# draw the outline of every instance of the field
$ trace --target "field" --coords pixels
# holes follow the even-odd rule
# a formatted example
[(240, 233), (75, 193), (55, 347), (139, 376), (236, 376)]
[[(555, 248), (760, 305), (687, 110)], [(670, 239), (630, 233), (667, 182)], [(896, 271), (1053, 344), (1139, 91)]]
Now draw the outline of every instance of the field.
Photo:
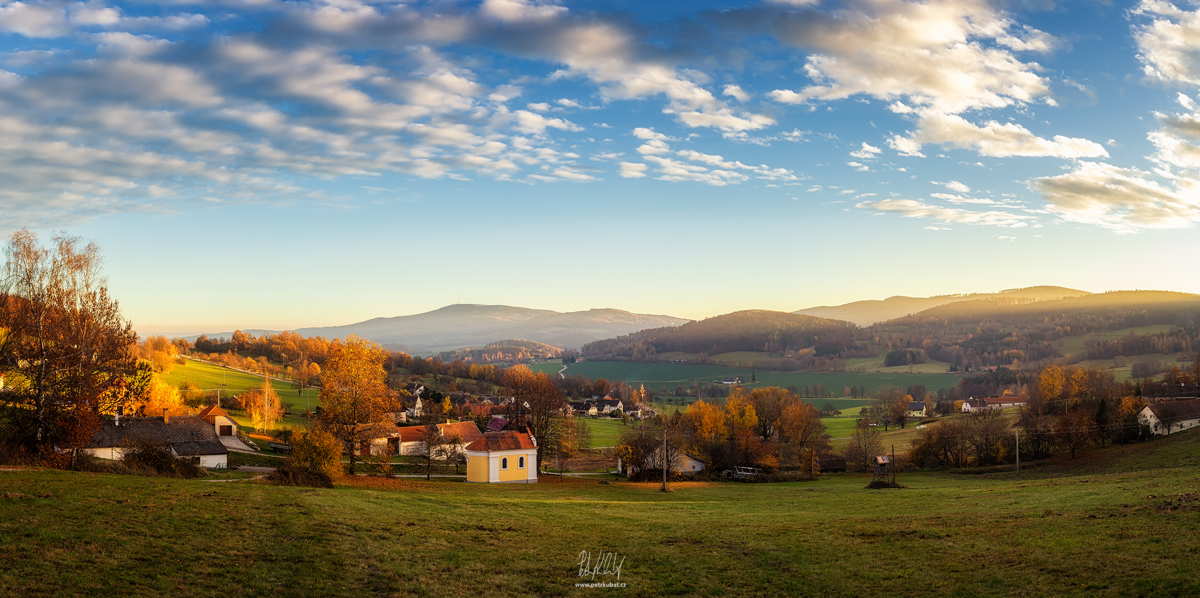
[[(168, 373), (159, 376), (167, 383), (178, 386), (188, 380), (208, 392), (220, 391), (222, 396), (236, 395), (249, 390), (262, 388), (264, 377), (198, 361), (186, 360), (186, 365), (177, 365)], [(306, 388), (302, 397), (299, 393), (298, 388), (289, 381), (272, 379), (272, 387), (276, 390), (282, 402), (291, 406), (294, 411), (301, 411), (308, 407), (307, 398), (313, 407), (317, 404), (317, 388)]]
[(902, 388), (915, 384), (922, 384), (931, 390), (953, 387), (965, 374), (888, 372), (881, 373), (821, 372), (785, 372), (755, 370), (756, 383), (749, 383), (752, 371), (747, 368), (730, 368), (710, 365), (597, 361), (585, 361), (569, 365), (564, 375), (582, 375), (593, 380), (601, 378), (611, 381), (624, 381), (631, 384), (644, 384), (650, 390), (671, 392), (678, 386), (688, 387), (692, 382), (709, 383), (729, 377), (739, 377), (745, 382), (744, 387), (777, 386), (786, 387), (794, 385), (801, 390), (806, 386), (824, 385), (827, 391), (839, 397), (847, 386), (864, 386), (870, 394), (883, 386), (896, 386)]
[[(52, 471), (0, 472), (0, 595), (25, 596), (482, 596), (595, 596), (598, 591), (634, 596), (1128, 596), (1183, 596), (1200, 594), (1196, 565), (1198, 554), (1200, 435), (1192, 431), (1145, 444), (1088, 452), (1077, 461), (1085, 475), (1073, 475), (1075, 463), (1063, 460), (1031, 465), (1028, 478), (1015, 483), (1010, 470), (974, 475), (900, 473), (901, 490), (867, 491), (862, 475), (828, 475), (815, 482), (772, 484), (711, 483), (678, 485), (672, 493), (657, 493), (654, 485), (587, 481), (493, 486), (362, 477), (332, 490), (277, 487), (249, 481), (218, 483)], [(601, 552), (615, 552), (621, 576), (598, 574), (593, 581), (627, 584), (624, 589), (579, 588), (581, 553), (595, 560)]]

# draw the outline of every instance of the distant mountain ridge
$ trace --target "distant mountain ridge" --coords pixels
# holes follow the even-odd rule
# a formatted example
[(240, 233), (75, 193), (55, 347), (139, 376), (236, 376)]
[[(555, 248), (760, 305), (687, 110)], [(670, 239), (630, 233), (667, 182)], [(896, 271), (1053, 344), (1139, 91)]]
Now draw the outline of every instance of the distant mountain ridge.
[(663, 315), (638, 314), (616, 309), (597, 309), (564, 313), (547, 310), (498, 305), (457, 304), (420, 314), (387, 318), (378, 318), (343, 326), (297, 329), (297, 333), (306, 336), (323, 336), (329, 338), (344, 338), (351, 334), (393, 347), (402, 346), (411, 352), (426, 354), (487, 345), (503, 339), (525, 339), (564, 349), (575, 349), (594, 340), (624, 335), (644, 329), (684, 324), (690, 320)]
[(894, 296), (887, 299), (858, 301), (836, 306), (821, 306), (798, 310), (792, 313), (851, 322), (862, 327), (903, 317), (946, 305), (960, 302), (990, 300), (995, 302), (1028, 303), (1088, 296), (1090, 292), (1056, 286), (1037, 286), (1001, 291), (997, 293), (979, 293), (925, 297)]

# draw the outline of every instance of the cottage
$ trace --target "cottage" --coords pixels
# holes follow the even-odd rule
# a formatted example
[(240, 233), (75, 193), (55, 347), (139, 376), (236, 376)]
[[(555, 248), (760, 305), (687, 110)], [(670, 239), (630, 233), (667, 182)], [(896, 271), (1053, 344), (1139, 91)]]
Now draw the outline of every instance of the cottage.
[[(697, 455), (691, 454), (685, 451), (679, 450), (674, 454), (674, 462), (671, 466), (671, 471), (683, 474), (693, 474), (704, 470), (708, 465), (708, 461)], [(646, 457), (644, 465), (648, 470), (662, 470), (662, 446), (660, 445)], [(638, 467), (629, 466), (626, 475), (632, 476), (637, 473)], [(617, 470), (623, 472), (621, 460), (618, 459)]]
[(595, 406), (598, 412), (604, 414), (608, 414), (614, 410), (623, 410), (623, 404), (621, 400), (617, 399), (612, 399), (607, 397), (596, 402)]
[(165, 415), (161, 417), (118, 418), (103, 423), (83, 451), (88, 454), (105, 459), (116, 460), (123, 458), (125, 452), (139, 444), (150, 444), (168, 449), (176, 458), (188, 458), (202, 467), (213, 468), (227, 468), (229, 451), (221, 441), (214, 426), (200, 417), (192, 416), (172, 417)]
[(596, 416), (598, 412), (595, 403), (588, 401), (571, 401), (570, 405), (577, 415), (592, 416), (592, 417)]
[(465, 450), (467, 461), (467, 481), (479, 483), (537, 483), (537, 447), (536, 440), (529, 432), (502, 431), (487, 433), (467, 446)]
[(1149, 427), (1152, 434), (1159, 435), (1165, 435), (1175, 431), (1186, 430), (1200, 425), (1200, 400), (1178, 400), (1152, 404), (1145, 407), (1138, 415), (1139, 423), (1143, 426)]
[(924, 402), (909, 402), (907, 406), (907, 414), (909, 418), (923, 418), (927, 416), (926, 406)]
[(962, 413), (974, 413), (983, 411), (989, 409), (986, 400), (982, 399), (976, 399), (972, 398), (963, 402), (962, 409)]

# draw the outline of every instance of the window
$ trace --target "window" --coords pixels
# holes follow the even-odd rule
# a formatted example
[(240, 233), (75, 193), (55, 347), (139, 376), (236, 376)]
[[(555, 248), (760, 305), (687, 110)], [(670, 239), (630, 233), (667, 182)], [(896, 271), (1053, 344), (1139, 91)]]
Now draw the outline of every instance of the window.
[(525, 468), (525, 456), (520, 456), (518, 462), (518, 468)]
[(501, 469), (503, 470), (507, 470), (508, 468), (508, 460), (505, 456), (505, 458), (502, 458), (501, 465)]

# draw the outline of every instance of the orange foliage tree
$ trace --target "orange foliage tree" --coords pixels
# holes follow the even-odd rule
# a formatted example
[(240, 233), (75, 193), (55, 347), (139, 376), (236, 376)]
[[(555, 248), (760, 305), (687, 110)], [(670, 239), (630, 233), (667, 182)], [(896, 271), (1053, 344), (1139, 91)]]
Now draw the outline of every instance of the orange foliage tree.
[(322, 376), (322, 384), (319, 397), (320, 407), (319, 422), (349, 449), (350, 457), (349, 472), (355, 473), (356, 460), (355, 449), (369, 441), (369, 424), (381, 421), (388, 410), (395, 407), (396, 394), (386, 386), (387, 372), (382, 368), (387, 353), (375, 343), (351, 335), (346, 341), (336, 340), (330, 344)]

